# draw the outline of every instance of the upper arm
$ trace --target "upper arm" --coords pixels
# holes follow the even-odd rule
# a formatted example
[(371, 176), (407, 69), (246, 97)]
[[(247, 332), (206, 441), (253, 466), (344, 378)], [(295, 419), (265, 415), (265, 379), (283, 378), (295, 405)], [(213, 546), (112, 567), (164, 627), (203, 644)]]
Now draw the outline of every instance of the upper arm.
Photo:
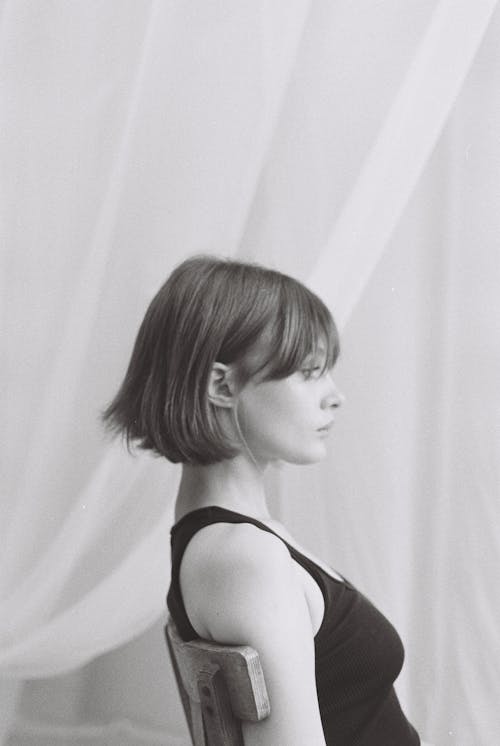
[[(244, 723), (245, 746), (318, 746), (325, 746), (319, 711), (315, 679), (314, 641), (309, 612), (303, 590), (298, 580), (287, 548), (279, 539), (249, 524), (238, 524), (211, 532), (219, 550), (197, 557), (195, 544), (193, 553), (181, 570), (181, 585), (188, 614), (198, 620), (207, 636), (223, 644), (246, 644), (256, 649), (261, 661), (271, 706), (271, 715), (261, 723)], [(210, 536), (205, 533), (205, 539), (210, 543)]]

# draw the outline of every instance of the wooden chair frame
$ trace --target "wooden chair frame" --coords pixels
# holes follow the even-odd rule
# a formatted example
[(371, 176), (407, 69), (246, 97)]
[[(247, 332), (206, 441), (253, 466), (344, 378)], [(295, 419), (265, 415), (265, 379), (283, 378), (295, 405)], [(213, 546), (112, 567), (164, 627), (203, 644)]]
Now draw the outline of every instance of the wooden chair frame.
[(249, 646), (232, 646), (220, 645), (203, 640), (182, 641), (173, 622), (170, 618), (165, 627), (166, 640), (193, 745), (198, 746), (244, 746), (241, 725), (241, 721), (260, 721), (270, 714), (270, 706), (261, 665), (257, 652)]

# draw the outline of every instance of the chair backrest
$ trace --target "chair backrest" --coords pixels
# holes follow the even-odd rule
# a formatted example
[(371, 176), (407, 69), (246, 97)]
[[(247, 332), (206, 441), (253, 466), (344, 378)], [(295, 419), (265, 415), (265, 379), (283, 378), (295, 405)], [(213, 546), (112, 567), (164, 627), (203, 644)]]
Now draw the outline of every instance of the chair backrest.
[(180, 695), (194, 746), (243, 746), (241, 724), (243, 720), (260, 721), (270, 714), (270, 706), (262, 670), (257, 652), (249, 646), (225, 646), (201, 640), (185, 642), (179, 636), (173, 620), (169, 619), (165, 627), (165, 635)]

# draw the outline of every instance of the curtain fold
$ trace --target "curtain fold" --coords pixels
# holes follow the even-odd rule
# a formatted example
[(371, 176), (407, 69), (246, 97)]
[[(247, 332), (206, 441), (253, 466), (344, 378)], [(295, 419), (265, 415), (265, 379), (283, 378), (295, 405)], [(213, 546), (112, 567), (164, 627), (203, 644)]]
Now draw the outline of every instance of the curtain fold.
[[(80, 375), (85, 366), (85, 358), (93, 342), (92, 335), (108, 262), (108, 255), (112, 248), (112, 235), (129, 155), (130, 143), (136, 124), (142, 90), (151, 52), (152, 36), (157, 26), (160, 4), (157, 0), (152, 0), (146, 19), (144, 35), (132, 79), (122, 127), (113, 156), (108, 179), (99, 208), (92, 237), (82, 260), (78, 277), (65, 316), (63, 328), (46, 387), (42, 392), (41, 402), (28, 462), (21, 475), (19, 487), (19, 504), (8, 527), (2, 547), (0, 579), (4, 588), (15, 587), (27, 567), (8, 560), (18, 554), (20, 535), (26, 543), (25, 553), (29, 556), (30, 538), (26, 533), (37, 527), (33, 517), (37, 515), (38, 486), (43, 480), (45, 471), (58, 466), (59, 456), (54, 446), (60, 433), (71, 428), (75, 413), (76, 389), (81, 384)], [(9, 575), (17, 570), (19, 574)]]
[[(121, 380), (146, 303), (175, 264), (194, 251), (206, 251), (261, 261), (305, 280), (332, 307), (345, 341), (337, 376), (348, 397), (326, 463), (310, 469), (273, 471), (268, 478), (275, 510), (300, 539), (354, 580), (393, 618), (407, 645), (407, 666), (399, 686), (407, 708), (430, 741), (490, 746), (498, 730), (494, 698), (495, 613), (488, 591), (498, 557), (494, 486), (498, 484), (498, 258), (494, 248), (498, 235), (498, 74), (499, 21), (494, 0), (399, 3), (258, 2), (250, 4), (137, 2), (34, 5), (23, 0), (3, 5), (1, 39), (3, 243), (6, 389), (4, 421), (9, 436), (4, 448), (0, 580), (0, 667), (13, 714), (19, 681), (60, 675), (87, 664), (85, 675), (98, 675), (107, 660), (117, 661), (127, 648), (90, 661), (155, 627), (162, 621), (169, 570), (169, 531), (179, 468), (143, 454), (134, 457), (102, 435), (98, 416)], [(108, 700), (104, 684), (87, 716)], [(464, 606), (461, 579), (466, 578), (471, 601)], [(489, 652), (479, 651), (478, 624)], [(313, 507), (303, 501), (312, 493), (318, 495)], [(24, 693), (40, 691), (33, 680)]]
[[(2, 544), (2, 576), (4, 619), (0, 665), (11, 676), (42, 676), (82, 664), (84, 656), (91, 657), (144, 630), (165, 608), (162, 593), (168, 574), (168, 530), (164, 529), (162, 553), (158, 554), (156, 521), (168, 528), (178, 470), (166, 464), (145, 512), (150, 526), (146, 553), (159, 572), (144, 585), (128, 612), (102, 626), (103, 596), (115, 599), (121, 588), (118, 578), (138, 578), (144, 570), (133, 543), (143, 541), (144, 519), (137, 522), (130, 510), (130, 486), (148, 471), (147, 483), (152, 489), (150, 459), (129, 459), (127, 454), (106, 444), (99, 432), (98, 414), (112, 388), (92, 379), (95, 364), (102, 365), (96, 352), (113, 340), (130, 311), (110, 306), (115, 289), (123, 307), (136, 280), (141, 293), (132, 309), (137, 324), (151, 290), (185, 254), (189, 238), (176, 249), (163, 250), (161, 275), (155, 250), (142, 254), (128, 237), (132, 277), (127, 277), (122, 262), (120, 231), (130, 217), (130, 204), (135, 212), (140, 196), (126, 191), (145, 175), (140, 172), (145, 162), (153, 181), (155, 161), (146, 160), (144, 149), (150, 149), (147, 128), (155, 126), (158, 151), (175, 161), (179, 135), (185, 136), (184, 151), (193, 161), (178, 161), (178, 181), (169, 171), (160, 173), (173, 193), (185, 182), (187, 211), (198, 199), (200, 212), (212, 221), (209, 231), (200, 230), (193, 239), (192, 251), (199, 240), (208, 241), (225, 234), (224, 245), (232, 245), (231, 232), (242, 230), (248, 199), (265, 154), (307, 17), (308, 4), (299, 0), (287, 8), (287, 24), (280, 24), (284, 7), (257, 6), (251, 10), (191, 8), (194, 15), (155, 1), (141, 4), (140, 23), (116, 127), (116, 139), (108, 142), (110, 152), (88, 246), (81, 254), (70, 294), (63, 300), (64, 318), (37, 407), (32, 443), (15, 485), (16, 503)], [(112, 36), (115, 19), (94, 7), (94, 14), (102, 22), (97, 31), (104, 46), (109, 36), (116, 46), (102, 61), (115, 63), (107, 78), (118, 81), (120, 58), (130, 48), (129, 29), (123, 20), (123, 38)], [(93, 451), (85, 454), (88, 465), (79, 482), (68, 474), (64, 485), (57, 477), (62, 457), (78, 460), (74, 449), (53, 447), (66, 432), (73, 448), (80, 452), (90, 433)], [(111, 521), (122, 517), (121, 554), (111, 549), (104, 558), (109, 578), (91, 554), (99, 552), (97, 538), (106, 542), (105, 529), (116, 531)], [(90, 54), (97, 43), (91, 30), (92, 14), (83, 8), (76, 40), (88, 45), (82, 54)], [(129, 325), (119, 365), (111, 348), (116, 382), (123, 373), (126, 353), (132, 343), (133, 325)], [(205, 177), (204, 196), (199, 195), (201, 170), (190, 149), (214, 161)], [(236, 162), (220, 168), (219, 155), (232, 136)], [(40, 10), (42, 25), (59, 19), (61, 34), (70, 32), (62, 5), (62, 19)], [(231, 116), (213, 129), (211, 148), (206, 125), (225, 108)], [(91, 641), (80, 619), (98, 620), (102, 632)], [(14, 29), (27, 23), (23, 3), (9, 21)], [(13, 71), (21, 76), (16, 47), (4, 50)], [(231, 179), (212, 194), (216, 166)], [(190, 224), (190, 214), (178, 214), (177, 226), (167, 223), (173, 233)], [(30, 59), (32, 66), (51, 40), (41, 38)], [(241, 81), (241, 111), (228, 95)], [(54, 58), (60, 60), (63, 79), (66, 48), (53, 47)], [(51, 89), (40, 103), (40, 115), (54, 103)], [(117, 495), (116, 472), (129, 475)], [(204, 21), (213, 32), (200, 45)], [(136, 22), (137, 7), (129, 6), (129, 20)], [(79, 130), (69, 133), (69, 141), (76, 147)], [(170, 94), (158, 109), (160, 89)], [(91, 405), (82, 424), (79, 407)], [(206, 87), (214, 84), (220, 88), (207, 98)], [(56, 204), (62, 197), (55, 184), (52, 196)], [(237, 60), (231, 68), (226, 61), (237, 50)], [(186, 84), (190, 95), (182, 101), (181, 87)], [(247, 38), (247, 23), (257, 34)], [(170, 486), (166, 502), (162, 484)], [(34, 618), (46, 626), (34, 629)], [(185, 63), (192, 66), (185, 81)], [(163, 144), (161, 133), (171, 127)], [(75, 432), (76, 415), (82, 432)], [(221, 55), (221, 41), (229, 56)], [(23, 271), (21, 260), (13, 271)], [(92, 588), (91, 573), (95, 576), (96, 589)], [(107, 505), (114, 491), (112, 510)], [(204, 127), (207, 143), (200, 139)], [(32, 81), (20, 78), (25, 87)], [(203, 202), (210, 198), (210, 210)]]
[[(428, 26), (410, 64), (404, 80), (397, 93), (374, 143), (366, 158), (354, 187), (308, 280), (311, 287), (331, 305), (341, 329), (347, 321), (380, 257), (439, 136), (486, 31), (496, 4), (496, 0), (479, 4), (463, 3), (458, 6), (453, 0), (442, 0), (437, 3)], [(332, 258), (343, 270), (332, 273)]]

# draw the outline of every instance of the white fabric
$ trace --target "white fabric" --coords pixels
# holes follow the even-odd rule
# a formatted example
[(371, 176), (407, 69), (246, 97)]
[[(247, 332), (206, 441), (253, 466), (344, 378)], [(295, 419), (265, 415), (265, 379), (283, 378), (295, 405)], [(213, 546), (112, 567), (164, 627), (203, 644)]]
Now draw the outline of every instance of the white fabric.
[[(3, 3), (0, 52), (3, 110), (2, 168), (3, 176), (4, 311), (8, 332), (4, 369), (8, 374), (2, 497), (0, 672), (16, 680), (67, 672), (138, 635), (162, 616), (168, 575), (168, 534), (178, 469), (143, 455), (134, 459), (103, 439), (96, 417), (120, 381), (145, 304), (175, 263), (193, 251), (206, 250), (261, 260), (311, 282), (331, 304), (344, 330), (339, 382), (349, 397), (331, 444), (331, 460), (316, 468), (275, 472), (268, 479), (277, 492), (276, 511), (303, 541), (359, 584), (393, 619), (407, 645), (407, 665), (399, 688), (412, 720), (436, 743), (493, 744), (499, 727), (494, 700), (498, 604), (490, 593), (496, 582), (498, 517), (493, 501), (498, 471), (498, 233), (499, 159), (498, 12), (430, 166), (423, 170), (488, 26), (495, 2), (330, 3), (326, 2), (224, 3), (100, 2), (36, 4), (23, 0)], [(26, 684), (18, 718), (37, 716), (35, 694), (56, 684)], [(172, 709), (167, 727), (179, 737), (179, 710)], [(106, 664), (96, 660), (85, 672), (98, 677)], [(101, 703), (120, 677), (103, 684)], [(136, 713), (136, 688), (126, 705)], [(403, 211), (422, 172), (417, 194)], [(303, 502), (316, 488), (314, 507)], [(74, 688), (74, 705), (86, 688)]]
[[(458, 4), (453, 0), (443, 0), (437, 3), (430, 21), (376, 139), (364, 163), (351, 194), (335, 224), (331, 235), (315, 264), (309, 283), (314, 290), (329, 303), (341, 328), (352, 312), (396, 224), (448, 116), (451, 107), (467, 73), (492, 12), (495, 3), (482, 3), (471, 16), (466, 4)], [(333, 272), (332, 257), (342, 271)]]

